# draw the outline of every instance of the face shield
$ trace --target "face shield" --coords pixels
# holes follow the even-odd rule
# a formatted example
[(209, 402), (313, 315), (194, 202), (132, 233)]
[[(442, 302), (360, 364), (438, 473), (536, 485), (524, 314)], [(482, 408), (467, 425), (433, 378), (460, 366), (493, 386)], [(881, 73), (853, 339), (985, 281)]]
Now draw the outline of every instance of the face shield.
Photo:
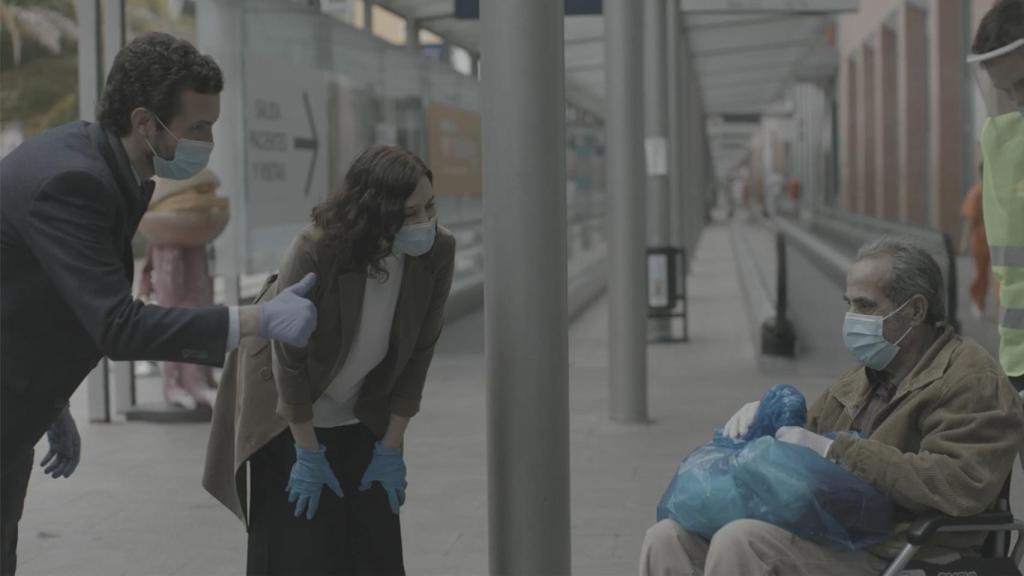
[(967, 60), (978, 88), (989, 120), (986, 124), (996, 124), (995, 128), (1002, 128), (1010, 119), (1000, 120), (1004, 116), (1016, 114), (1018, 120), (1024, 118), (1024, 37), (1007, 45), (983, 54), (971, 54)]

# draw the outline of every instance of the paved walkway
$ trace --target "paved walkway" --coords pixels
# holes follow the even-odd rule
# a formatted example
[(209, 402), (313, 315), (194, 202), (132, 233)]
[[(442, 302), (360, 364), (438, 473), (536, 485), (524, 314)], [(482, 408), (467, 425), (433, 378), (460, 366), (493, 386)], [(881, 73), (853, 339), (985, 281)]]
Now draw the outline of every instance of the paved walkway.
[[(571, 327), (570, 378), (573, 573), (579, 576), (634, 575), (643, 532), (654, 520), (655, 506), (681, 456), (707, 439), (740, 404), (760, 396), (774, 382), (791, 382), (813, 399), (829, 384), (821, 377), (787, 378), (777, 366), (768, 378), (759, 367), (738, 280), (729, 228), (721, 224), (707, 230), (692, 266), (690, 344), (654, 345), (649, 351), (651, 424), (623, 425), (608, 421), (607, 308), (601, 300)], [(87, 424), (84, 386), (72, 401), (83, 439), (83, 462), (71, 480), (56, 480), (34, 474), (22, 526), (21, 575), (172, 576), (238, 575), (244, 572), (244, 530), (234, 517), (204, 492), (200, 484), (207, 434), (207, 425)], [(411, 423), (407, 443), (409, 475), (408, 501), (402, 512), (406, 562), (410, 575), (487, 575), (486, 428), (482, 314), (476, 314), (448, 326), (431, 370), (421, 414)], [(143, 400), (158, 393), (158, 381), (150, 378), (139, 392)]]

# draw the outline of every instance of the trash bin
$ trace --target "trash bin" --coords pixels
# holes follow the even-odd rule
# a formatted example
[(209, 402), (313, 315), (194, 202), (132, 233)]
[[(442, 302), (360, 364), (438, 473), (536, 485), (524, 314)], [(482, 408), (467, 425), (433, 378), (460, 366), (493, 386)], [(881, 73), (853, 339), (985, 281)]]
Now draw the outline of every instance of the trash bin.
[(686, 249), (669, 246), (659, 246), (647, 248), (647, 273), (648, 319), (681, 319), (682, 334), (676, 337), (674, 329), (668, 335), (657, 338), (658, 342), (688, 342), (688, 313), (686, 284), (687, 268)]

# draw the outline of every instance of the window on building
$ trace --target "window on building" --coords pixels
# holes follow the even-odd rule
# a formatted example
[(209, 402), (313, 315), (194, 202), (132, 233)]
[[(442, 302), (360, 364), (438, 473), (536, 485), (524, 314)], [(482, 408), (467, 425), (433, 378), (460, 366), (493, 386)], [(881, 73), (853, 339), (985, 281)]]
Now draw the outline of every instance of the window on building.
[(4, 156), (29, 137), (44, 130), (78, 118), (77, 35), (76, 13), (73, 0), (5, 0), (0, 6), (0, 109), (0, 157)]
[(406, 44), (407, 36), (406, 23), (406, 19), (393, 12), (375, 4), (372, 7), (372, 33), (376, 36), (392, 44), (401, 46)]
[(429, 30), (421, 28), (419, 31), (419, 41), (421, 46), (436, 45), (440, 45), (444, 43), (443, 38), (437, 34)]
[(126, 43), (138, 36), (150, 32), (162, 32), (171, 34), (195, 44), (197, 32), (196, 25), (196, 3), (192, 0), (124, 0)]
[(469, 52), (461, 47), (453, 46), (450, 53), (450, 61), (453, 68), (460, 73), (468, 76), (473, 75), (473, 62), (472, 57)]

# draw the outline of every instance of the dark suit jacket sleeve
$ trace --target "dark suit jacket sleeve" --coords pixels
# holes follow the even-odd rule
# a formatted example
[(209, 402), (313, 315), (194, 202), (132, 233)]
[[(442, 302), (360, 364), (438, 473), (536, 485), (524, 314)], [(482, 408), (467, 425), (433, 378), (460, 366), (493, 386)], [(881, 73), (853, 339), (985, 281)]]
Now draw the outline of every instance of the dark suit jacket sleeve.
[(438, 236), (438, 241), (443, 243), (439, 255), (439, 265), (436, 271), (430, 306), (422, 323), (415, 347), (410, 358), (396, 382), (391, 397), (391, 412), (398, 416), (410, 418), (418, 413), (426, 376), (434, 354), (435, 345), (441, 334), (444, 323), (444, 313), (452, 282), (453, 274), (455, 246), (454, 237), (447, 235)]
[(30, 248), (57, 289), (84, 327), (88, 330), (101, 353), (114, 360), (156, 360), (221, 365), (225, 359), (229, 314), (225, 307), (189, 309), (148, 306), (132, 298), (130, 282), (122, 258), (124, 248), (115, 238), (117, 221), (126, 217), (119, 212), (117, 192), (107, 189), (99, 178), (87, 172), (65, 172), (49, 180), (38, 192), (19, 227)]

